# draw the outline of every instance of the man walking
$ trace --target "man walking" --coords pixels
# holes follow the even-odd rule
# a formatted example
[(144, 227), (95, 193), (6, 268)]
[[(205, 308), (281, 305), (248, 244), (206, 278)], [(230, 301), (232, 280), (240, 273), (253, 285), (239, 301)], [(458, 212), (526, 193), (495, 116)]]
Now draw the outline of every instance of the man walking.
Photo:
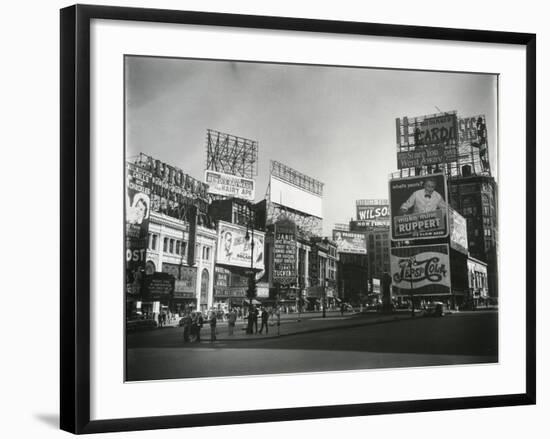
[(257, 307), (254, 306), (253, 309), (253, 317), (254, 333), (258, 334), (258, 315), (259, 313)]
[(233, 336), (235, 326), (236, 322), (236, 317), (237, 319), (236, 312), (233, 310), (232, 309), (229, 313), (228, 320), (228, 334), (229, 336)]
[(264, 308), (262, 308), (261, 319), (261, 326), (259, 332), (261, 335), (264, 327), (265, 325), (266, 334), (268, 334), (268, 321), (269, 315), (268, 311)]
[(214, 311), (212, 311), (209, 319), (211, 335), (210, 340), (212, 342), (216, 341), (216, 331), (217, 321), (216, 312)]

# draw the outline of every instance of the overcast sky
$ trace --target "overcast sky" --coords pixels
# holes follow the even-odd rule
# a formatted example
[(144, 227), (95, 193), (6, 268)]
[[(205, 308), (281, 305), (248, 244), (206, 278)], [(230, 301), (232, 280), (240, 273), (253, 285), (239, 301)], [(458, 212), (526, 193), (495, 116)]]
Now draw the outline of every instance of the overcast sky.
[(259, 141), (259, 155), (256, 201), (265, 197), (269, 176), (269, 160), (274, 159), (323, 182), (325, 186), (323, 201), (323, 233), (330, 236), (334, 223), (348, 222), (355, 214), (355, 200), (366, 198), (388, 198), (388, 175), (397, 169), (395, 117), (418, 116), (456, 109), (460, 117), (486, 114), (491, 168), (496, 175), (496, 112), (497, 78), (493, 75), (428, 72), (358, 68), (290, 65), (145, 57), (126, 57), (126, 134), (127, 158), (142, 152), (175, 166), (198, 179), (204, 180), (206, 132), (208, 128)]

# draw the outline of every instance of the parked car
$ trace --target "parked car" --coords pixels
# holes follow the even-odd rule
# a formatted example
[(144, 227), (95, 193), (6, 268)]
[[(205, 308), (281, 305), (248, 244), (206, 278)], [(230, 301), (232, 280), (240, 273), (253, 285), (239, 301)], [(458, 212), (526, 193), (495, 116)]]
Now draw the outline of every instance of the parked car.
[(427, 305), (427, 307), (424, 312), (424, 316), (440, 317), (444, 316), (447, 311), (448, 313), (448, 310), (447, 305), (442, 302), (436, 301), (438, 302), (432, 302)]

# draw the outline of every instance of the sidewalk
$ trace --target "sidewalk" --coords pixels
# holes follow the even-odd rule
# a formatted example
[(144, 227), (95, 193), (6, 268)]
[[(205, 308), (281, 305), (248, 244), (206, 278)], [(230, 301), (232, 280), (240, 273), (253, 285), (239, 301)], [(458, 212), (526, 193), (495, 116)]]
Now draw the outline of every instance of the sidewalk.
[[(232, 337), (228, 335), (228, 326), (226, 322), (218, 324), (216, 330), (216, 341), (232, 341), (245, 340), (268, 339), (308, 333), (312, 333), (336, 329), (352, 328), (395, 321), (408, 319), (412, 318), (409, 312), (398, 312), (391, 314), (368, 313), (346, 314), (342, 317), (339, 312), (328, 313), (325, 319), (321, 313), (315, 313), (311, 316), (307, 314), (299, 320), (297, 314), (281, 318), (281, 323), (278, 328), (275, 320), (269, 320), (269, 330), (268, 334), (246, 334), (246, 321), (238, 320)], [(208, 324), (205, 324), (201, 332), (201, 339), (206, 342), (210, 339), (210, 328)], [(258, 325), (258, 330), (262, 326), (259, 318)]]

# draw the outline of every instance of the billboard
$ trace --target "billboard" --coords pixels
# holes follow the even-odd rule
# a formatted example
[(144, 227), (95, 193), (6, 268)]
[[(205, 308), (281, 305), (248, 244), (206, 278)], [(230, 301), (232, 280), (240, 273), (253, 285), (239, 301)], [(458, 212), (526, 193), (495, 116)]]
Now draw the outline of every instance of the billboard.
[(248, 279), (246, 276), (233, 272), (225, 267), (216, 266), (214, 274), (214, 295), (217, 297), (230, 297), (245, 298), (248, 286)]
[(189, 206), (196, 206), (200, 212), (206, 212), (208, 207), (208, 196), (207, 192), (208, 186), (204, 183), (186, 174), (180, 169), (141, 153), (135, 164), (143, 170), (148, 172), (152, 175), (150, 187), (151, 209), (158, 212), (183, 220), (189, 220)]
[(352, 232), (348, 232), (337, 230), (333, 230), (333, 239), (336, 243), (338, 252), (341, 253), (367, 254), (367, 239), (365, 234)]
[(170, 274), (175, 278), (174, 285), (174, 290), (173, 297), (177, 299), (180, 298), (194, 298), (195, 296), (197, 277), (197, 268), (186, 266), (182, 264), (173, 264), (164, 262), (162, 265), (162, 272)]
[(208, 186), (208, 193), (230, 197), (234, 197), (243, 199), (253, 201), (255, 197), (255, 181), (252, 179), (211, 170), (205, 170), (205, 181)]
[[(216, 261), (218, 264), (235, 266), (247, 268), (252, 268), (260, 270), (264, 270), (264, 253), (265, 233), (258, 231), (249, 231), (247, 240), (247, 231), (245, 227), (238, 225), (229, 223), (222, 221), (218, 221), (218, 239)], [(254, 254), (251, 255), (252, 248), (251, 244), (252, 240), (252, 233), (254, 237)]]
[(447, 193), (445, 174), (430, 174), (428, 175), (403, 178), (390, 180), (389, 185), (391, 213), (391, 239), (396, 240), (402, 240), (436, 238), (443, 238), (448, 236)]
[(451, 278), (449, 252), (449, 246), (445, 244), (433, 245), (415, 246), (392, 248), (391, 251), (390, 261), (392, 282), (393, 287), (403, 290), (404, 295), (416, 294), (419, 295), (442, 295), (451, 294)]
[(146, 253), (148, 241), (148, 230), (151, 205), (151, 173), (131, 163), (126, 163), (126, 200), (125, 219), (126, 265), (126, 290), (130, 295), (139, 294), (146, 263)]
[(449, 212), (450, 241), (451, 248), (468, 255), (467, 222), (465, 218), (456, 211), (449, 206), (448, 210)]
[(389, 226), (390, 218), (390, 209), (388, 200), (383, 200), (372, 199), (368, 200), (356, 200), (357, 219), (364, 227)]
[(275, 225), (274, 232), (273, 259), (273, 266), (272, 279), (274, 283), (285, 285), (296, 283), (297, 275), (297, 253), (296, 226), (293, 222), (287, 219), (279, 220)]
[[(397, 155), (398, 169), (446, 163), (457, 161), (458, 157), (457, 144), (457, 117), (455, 113), (441, 113), (429, 117), (415, 118), (411, 120), (407, 118), (397, 119), (398, 131), (398, 137), (397, 142), (400, 147), (407, 147), (406, 151), (400, 150)], [(405, 142), (402, 142), (399, 126), (402, 124), (405, 132)], [(412, 144), (409, 140), (409, 128), (412, 128)]]
[(320, 218), (323, 218), (322, 209), (322, 196), (308, 191), (283, 180), (271, 174), (270, 179), (270, 201), (277, 204)]
[(167, 273), (157, 272), (150, 275), (145, 276), (144, 285), (143, 298), (145, 299), (157, 301), (162, 299), (167, 300), (174, 291), (175, 283), (174, 276)]

